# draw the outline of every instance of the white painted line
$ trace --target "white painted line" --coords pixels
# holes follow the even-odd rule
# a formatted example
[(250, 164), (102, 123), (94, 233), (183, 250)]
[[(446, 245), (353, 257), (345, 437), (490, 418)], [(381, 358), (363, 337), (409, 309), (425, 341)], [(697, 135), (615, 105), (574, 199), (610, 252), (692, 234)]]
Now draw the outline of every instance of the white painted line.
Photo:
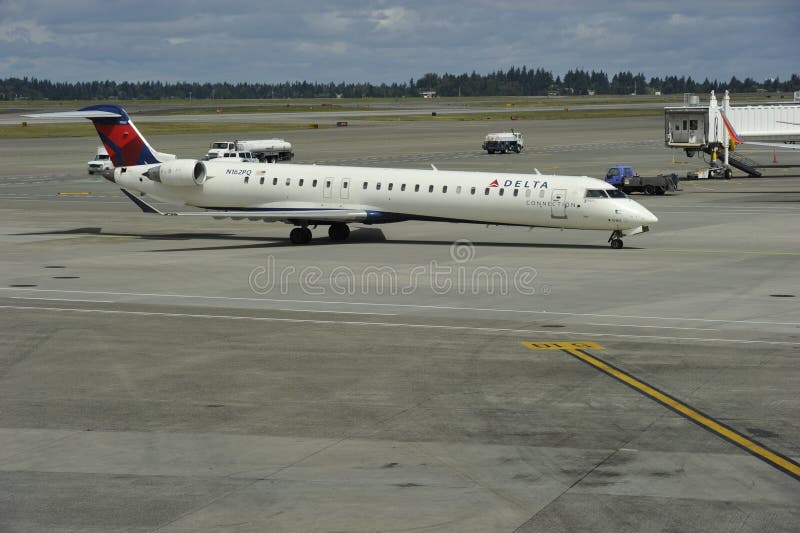
[(357, 315), (380, 316), (397, 316), (397, 313), (364, 312), (341, 311), (333, 310), (321, 310), (305, 309), (283, 308), (278, 308), (274, 309), (269, 309), (271, 310), (289, 312), (318, 313), (340, 314)]
[(0, 287), (0, 291), (54, 292), (66, 294), (90, 294), (116, 296), (198, 299), (233, 301), (267, 302), (309, 304), (340, 305), (377, 307), (423, 309), (454, 311), (474, 311), (490, 313), (510, 313), (552, 316), (594, 317), (599, 318), (677, 321), (704, 322), (708, 323), (731, 324), (774, 325), (781, 326), (800, 326), (800, 322), (784, 322), (714, 319), (690, 317), (668, 317), (644, 315), (623, 315), (592, 313), (581, 313), (559, 312), (543, 310), (463, 307), (369, 302), (335, 301), (241, 297), (213, 296), (160, 293), (142, 293), (107, 291), (88, 291), (11, 287)]
[(472, 326), (460, 326), (425, 324), (336, 320), (300, 319), (277, 317), (260, 317), (240, 315), (221, 315), (136, 311), (105, 309), (96, 309), (0, 305), (0, 309), (32, 311), (66, 312), (155, 317), (252, 321), (257, 322), (273, 322), (364, 327), (375, 327), (421, 329), (490, 333), (512, 333), (527, 334), (568, 335), (587, 337), (602, 337), (626, 339), (642, 339), (676, 341), (707, 342), (735, 344), (762, 344), (776, 346), (800, 346), (800, 342), (735, 339), (691, 337), (678, 337), (647, 335), (617, 334), (575, 331), (564, 331), (504, 328), (492, 328)]
[(587, 323), (586, 325), (596, 326), (613, 327), (647, 328), (658, 329), (668, 329), (685, 330), (708, 331), (719, 331), (719, 329), (711, 328), (678, 327), (668, 326), (644, 325), (621, 324), (619, 323), (614, 324), (606, 323)]
[(101, 300), (79, 299), (57, 298), (33, 297), (11, 297), (11, 299), (30, 300), (60, 301), (77, 302), (100, 303), (116, 303), (112, 300)]

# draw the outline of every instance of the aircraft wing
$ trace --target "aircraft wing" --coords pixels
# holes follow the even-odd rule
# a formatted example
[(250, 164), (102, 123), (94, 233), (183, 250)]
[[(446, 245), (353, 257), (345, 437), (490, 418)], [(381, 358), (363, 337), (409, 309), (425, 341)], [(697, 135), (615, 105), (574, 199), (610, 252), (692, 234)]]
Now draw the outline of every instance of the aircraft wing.
[(137, 205), (143, 212), (165, 216), (209, 216), (219, 218), (235, 218), (258, 219), (266, 221), (285, 222), (298, 221), (310, 221), (322, 223), (327, 222), (357, 222), (364, 221), (367, 217), (367, 212), (362, 210), (338, 209), (292, 209), (258, 210), (214, 210), (179, 212), (163, 212), (125, 189), (121, 189), (123, 193)]
[(747, 142), (744, 144), (751, 145), (766, 146), (775, 148), (795, 150), (800, 150), (800, 145), (796, 144), (780, 143), (774, 143), (751, 141), (745, 141)]

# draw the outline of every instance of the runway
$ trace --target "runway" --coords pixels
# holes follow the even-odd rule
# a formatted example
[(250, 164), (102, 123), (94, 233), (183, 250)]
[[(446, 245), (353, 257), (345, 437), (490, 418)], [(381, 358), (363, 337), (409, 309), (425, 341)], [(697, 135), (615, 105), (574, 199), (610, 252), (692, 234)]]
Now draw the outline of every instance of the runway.
[[(28, 141), (3, 141), (0, 153), (0, 307), (4, 340), (0, 362), (0, 531), (661, 531), (793, 531), (800, 518), (797, 496), (800, 425), (797, 421), (800, 343), (800, 254), (795, 233), (800, 217), (800, 182), (794, 169), (773, 170), (768, 178), (682, 183), (682, 192), (660, 197), (635, 196), (660, 219), (650, 233), (626, 238), (624, 250), (609, 249), (606, 233), (414, 222), (354, 228), (350, 242), (334, 244), (319, 227), (312, 246), (291, 246), (286, 225), (146, 216), (107, 181), (84, 174), (97, 140), (89, 137), (54, 141), (47, 153)], [(644, 174), (688, 170), (694, 163), (663, 147), (663, 118), (513, 123), (526, 134), (526, 152), (493, 157), (479, 151), (483, 134), (508, 128), (512, 122), (354, 123), (351, 127), (280, 133), (296, 146), (297, 162), (444, 169), (601, 175), (610, 164), (632, 163)], [(179, 135), (148, 139), (159, 149), (189, 157), (203, 154), (212, 135)], [(628, 376), (628, 383), (560, 349), (532, 349), (527, 343), (592, 343), (584, 352)], [(725, 435), (632, 387), (641, 382), (739, 435)], [(770, 453), (789, 462), (769, 462)]]

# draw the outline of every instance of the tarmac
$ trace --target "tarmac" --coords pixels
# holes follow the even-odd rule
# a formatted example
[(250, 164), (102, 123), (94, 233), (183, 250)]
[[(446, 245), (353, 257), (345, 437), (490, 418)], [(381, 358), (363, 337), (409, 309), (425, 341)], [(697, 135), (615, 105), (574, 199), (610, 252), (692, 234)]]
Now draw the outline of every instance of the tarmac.
[[(800, 180), (797, 169), (770, 169), (766, 178), (681, 182), (681, 191), (663, 196), (634, 196), (661, 219), (648, 234), (625, 238), (625, 249), (612, 251), (603, 232), (410, 222), (371, 227), (354, 226), (349, 242), (333, 243), (321, 227), (308, 247), (288, 244), (289, 225), (189, 219), (143, 215), (113, 184), (85, 172), (97, 142), (87, 121), (87, 138), (0, 142), (0, 332), (0, 532), (379, 531), (795, 531), (800, 520), (800, 396), (800, 246)], [(349, 127), (275, 133), (294, 143), (299, 163), (532, 172), (601, 176), (610, 164), (631, 163), (643, 174), (689, 171), (702, 163), (664, 147), (662, 117), (549, 121), (351, 122)], [(490, 156), (479, 149), (484, 133), (512, 128), (527, 134), (524, 153)], [(177, 135), (148, 138), (158, 150), (198, 158), (217, 136)], [(779, 153), (780, 163), (796, 162), (800, 155)], [(769, 163), (772, 150), (750, 154)]]

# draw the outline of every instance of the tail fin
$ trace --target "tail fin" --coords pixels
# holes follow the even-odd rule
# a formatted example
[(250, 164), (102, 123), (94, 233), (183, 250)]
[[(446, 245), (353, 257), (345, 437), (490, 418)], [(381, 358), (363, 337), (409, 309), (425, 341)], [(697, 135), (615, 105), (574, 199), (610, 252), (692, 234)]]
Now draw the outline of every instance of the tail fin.
[(156, 164), (175, 159), (175, 155), (162, 153), (153, 149), (131, 121), (125, 110), (120, 106), (112, 104), (100, 104), (85, 107), (77, 111), (28, 115), (37, 118), (86, 118), (92, 121), (103, 144), (115, 167)]
[(733, 127), (733, 126), (727, 118), (724, 112), (720, 109), (720, 114), (722, 117), (724, 125), (727, 130), (730, 137), (736, 144), (744, 144), (745, 141), (740, 137)]
[(102, 142), (110, 156), (115, 167), (155, 164), (174, 158), (166, 154), (162, 154), (153, 149), (139, 131), (121, 106), (110, 104), (101, 104), (85, 107), (78, 111), (92, 121)]

